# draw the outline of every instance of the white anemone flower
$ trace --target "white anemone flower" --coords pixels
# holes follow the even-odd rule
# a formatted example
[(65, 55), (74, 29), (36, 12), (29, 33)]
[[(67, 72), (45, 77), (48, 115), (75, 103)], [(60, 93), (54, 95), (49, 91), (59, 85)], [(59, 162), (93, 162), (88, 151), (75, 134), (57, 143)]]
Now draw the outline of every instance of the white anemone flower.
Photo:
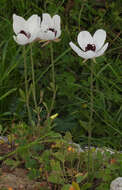
[(37, 14), (36, 16), (35, 14), (28, 18), (28, 20), (26, 20), (20, 16), (18, 16), (15, 14), (13, 14), (13, 29), (16, 35), (16, 36), (14, 35), (13, 37), (16, 42), (21, 45), (25, 45), (30, 43), (38, 39), (39, 38), (40, 26), (40, 18)]
[(51, 17), (48, 13), (44, 13), (42, 16), (41, 29), (40, 35), (40, 39), (43, 40), (47, 41), (54, 40), (56, 41), (59, 37), (61, 35), (60, 16), (58, 15), (54, 15), (51, 19)]
[(81, 48), (80, 48), (77, 46), (72, 42), (69, 43), (69, 44), (74, 51), (81, 57), (85, 59), (90, 59), (101, 56), (104, 53), (108, 46), (108, 44), (107, 42), (104, 46), (104, 43), (106, 39), (106, 31), (105, 31), (102, 29), (98, 29), (94, 34), (92, 38), (91, 34), (87, 31), (81, 31), (78, 35), (77, 39), (78, 43)]

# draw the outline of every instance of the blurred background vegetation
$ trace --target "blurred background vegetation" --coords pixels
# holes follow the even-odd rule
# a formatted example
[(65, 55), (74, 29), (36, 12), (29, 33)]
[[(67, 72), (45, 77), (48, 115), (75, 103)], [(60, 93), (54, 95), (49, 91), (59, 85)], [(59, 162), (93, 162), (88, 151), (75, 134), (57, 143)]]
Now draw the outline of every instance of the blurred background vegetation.
[[(95, 66), (94, 95), (94, 107), (93, 128), (92, 145), (107, 146), (120, 150), (122, 147), (122, 65), (122, 39), (120, 38), (122, 30), (122, 19), (121, 0), (70, 0), (1, 0), (0, 3), (0, 124), (2, 127), (2, 132), (3, 134), (11, 132), (12, 123), (17, 123), (21, 121), (28, 123), (24, 95), (24, 71), (23, 64), (22, 47), (16, 44), (13, 39), (12, 16), (15, 13), (27, 19), (27, 18), (33, 14), (37, 14), (40, 16), (46, 12), (52, 15), (57, 14), (61, 15), (61, 26), (62, 30), (61, 41), (58, 43), (53, 43), (53, 47), (55, 67), (55, 75), (57, 90), (56, 100), (52, 114), (58, 113), (59, 115), (55, 120), (54, 130), (61, 132), (63, 134), (67, 131), (71, 132), (75, 142), (78, 142), (83, 145), (87, 144), (90, 98), (90, 60), (83, 64), (83, 59), (79, 57), (70, 49), (69, 44), (70, 41), (76, 42), (78, 33), (82, 30), (87, 30), (93, 34), (97, 29), (101, 28), (107, 31), (107, 40), (109, 43), (109, 47), (104, 56), (97, 58)], [(52, 99), (52, 94), (51, 87), (50, 46), (48, 45), (42, 48), (40, 43), (35, 43), (33, 46), (33, 55), (35, 68), (36, 78), (37, 99), (42, 110), (40, 114), (42, 125), (46, 115), (46, 110), (44, 104), (49, 105)], [(28, 79), (31, 88), (32, 80), (30, 74), (31, 67), (30, 60), (29, 47), (26, 46), (27, 55)], [(36, 120), (36, 115), (33, 111), (33, 120)], [(33, 101), (31, 101), (31, 110), (33, 110)]]

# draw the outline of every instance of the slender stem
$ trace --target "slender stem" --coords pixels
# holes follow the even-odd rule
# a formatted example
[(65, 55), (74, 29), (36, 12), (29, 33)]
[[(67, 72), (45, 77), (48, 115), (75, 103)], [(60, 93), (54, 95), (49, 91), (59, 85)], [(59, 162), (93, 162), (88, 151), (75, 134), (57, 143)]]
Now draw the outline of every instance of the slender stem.
[(32, 53), (32, 44), (30, 44), (30, 49), (31, 63), (32, 74), (33, 88), (32, 86), (33, 97), (35, 108), (35, 109), (37, 113), (38, 120), (37, 124), (39, 127), (40, 119), (38, 108), (36, 97), (36, 93), (35, 80), (35, 76), (34, 67), (34, 63)]
[(49, 118), (52, 110), (53, 109), (56, 96), (56, 90), (55, 77), (55, 68), (54, 64), (53, 51), (53, 46), (51, 42), (50, 45), (51, 58), (52, 72), (52, 80), (53, 86), (52, 84), (53, 90), (53, 95), (51, 105), (47, 116), (47, 120)]
[(26, 98), (26, 103), (28, 115), (29, 121), (32, 126), (33, 126), (33, 124), (32, 117), (29, 105), (29, 97), (28, 84), (27, 75), (27, 71), (26, 58), (25, 46), (24, 45), (23, 50), (24, 64), (24, 70), (25, 84)]
[(94, 63), (92, 59), (91, 66), (91, 70), (90, 85), (90, 115), (89, 122), (88, 137), (88, 176), (90, 176), (90, 170), (91, 166), (90, 168), (91, 160), (91, 149), (90, 151), (91, 147), (91, 143), (92, 131), (92, 126), (93, 112), (93, 106), (94, 102), (93, 95), (93, 79), (94, 67)]

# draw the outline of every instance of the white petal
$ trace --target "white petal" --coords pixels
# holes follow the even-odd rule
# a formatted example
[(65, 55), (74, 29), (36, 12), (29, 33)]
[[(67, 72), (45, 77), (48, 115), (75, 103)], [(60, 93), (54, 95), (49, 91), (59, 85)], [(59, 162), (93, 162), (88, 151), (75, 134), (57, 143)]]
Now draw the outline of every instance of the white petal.
[(61, 30), (57, 31), (57, 33), (55, 37), (55, 32), (53, 32), (50, 30), (49, 29), (47, 26), (41, 24), (41, 29), (39, 33), (39, 38), (42, 40), (54, 40), (58, 38), (61, 34)]
[[(60, 16), (58, 15), (54, 15), (52, 19), (51, 16), (49, 14), (45, 13), (44, 13), (42, 17), (43, 17), (42, 19), (41, 28), (40, 35), (40, 39), (45, 40), (54, 40), (58, 38), (61, 34), (60, 25)], [(48, 29), (50, 28), (54, 29), (58, 32), (57, 33), (53, 32), (50, 30)], [(56, 33), (56, 37), (55, 35)]]
[(47, 36), (48, 28), (48, 26), (47, 26), (42, 23), (41, 24), (39, 35), (39, 38), (42, 40), (44, 40), (45, 36)]
[(77, 46), (72, 42), (69, 43), (69, 44), (74, 51), (75, 51), (80, 57), (83, 51)]
[[(40, 17), (37, 15), (33, 15), (27, 20), (27, 24), (29, 31), (32, 35), (36, 35), (38, 32), (40, 28)], [(35, 37), (36, 39), (36, 36)]]
[(33, 15), (29, 17), (27, 21), (28, 23), (32, 23), (36, 22), (37, 24), (38, 18), (40, 18), (38, 15), (34, 14)]
[(83, 31), (79, 33), (78, 36), (77, 40), (80, 47), (85, 51), (85, 46), (86, 48), (88, 44), (93, 44), (93, 39), (91, 35), (88, 31)]
[(107, 43), (97, 52), (96, 53), (95, 57), (99, 57), (99, 56), (103, 55), (107, 48), (109, 43)]
[(27, 31), (26, 23), (25, 19), (21, 17), (16, 15), (17, 14), (13, 14), (13, 29), (16, 34), (17, 34), (22, 30)]
[(43, 33), (45, 32), (40, 32), (39, 38), (41, 39), (39, 40), (46, 40), (47, 38), (47, 34)]
[(96, 31), (93, 36), (95, 47), (96, 45), (96, 52), (97, 50), (98, 52), (99, 48), (100, 50), (103, 45), (106, 39), (106, 31), (102, 29), (100, 29)]
[(79, 47), (74, 44), (75, 43), (70, 42), (69, 44), (74, 51), (81, 57), (85, 59), (90, 59), (94, 57), (95, 57), (95, 52), (91, 51), (87, 51), (87, 52), (82, 51)]
[(45, 25), (49, 27), (52, 27), (52, 23), (53, 24), (51, 16), (47, 13), (43, 13), (42, 16), (42, 25)]
[(41, 23), (41, 27), (40, 28), (42, 32), (47, 32), (49, 28), (47, 27), (49, 26), (42, 24), (44, 23)]
[(27, 39), (26, 36), (22, 34), (20, 34), (16, 36), (13, 36), (14, 40), (20, 45), (25, 45), (29, 43), (28, 37)]
[(58, 30), (56, 36), (55, 40), (56, 39), (59, 38), (61, 34), (61, 30)]
[(95, 57), (96, 53), (95, 52), (90, 50), (91, 51), (84, 52), (84, 53), (87, 58), (87, 59), (91, 59)]
[(43, 40), (54, 40), (55, 39), (55, 35), (54, 32), (48, 31), (49, 32), (44, 33), (46, 32), (41, 33), (40, 39)]
[(60, 16), (58, 15), (54, 15), (52, 19), (53, 19), (54, 27), (57, 31), (60, 30), (61, 26), (60, 28), (61, 23), (60, 20)]

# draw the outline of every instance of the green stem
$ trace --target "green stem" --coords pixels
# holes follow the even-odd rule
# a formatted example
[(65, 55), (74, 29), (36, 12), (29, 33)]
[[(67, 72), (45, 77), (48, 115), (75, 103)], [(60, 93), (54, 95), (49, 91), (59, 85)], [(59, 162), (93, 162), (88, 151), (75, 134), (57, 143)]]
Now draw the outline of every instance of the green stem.
[(24, 70), (25, 84), (26, 98), (26, 103), (28, 115), (29, 121), (32, 126), (33, 126), (32, 118), (30, 109), (29, 104), (29, 97), (28, 84), (27, 75), (27, 71), (26, 58), (25, 46), (24, 45), (23, 50), (24, 64)]
[(35, 107), (35, 111), (36, 109), (38, 119), (37, 126), (39, 126), (40, 120), (40, 118), (38, 108), (36, 97), (36, 89), (35, 85), (36, 87), (35, 82), (35, 76), (34, 67), (34, 63), (32, 53), (32, 44), (30, 44), (30, 48), (31, 60), (32, 76), (33, 85), (32, 89), (33, 95), (33, 98)]
[(91, 159), (91, 149), (90, 151), (91, 147), (91, 143), (92, 131), (92, 126), (93, 112), (93, 103), (94, 105), (93, 98), (93, 79), (94, 67), (94, 63), (92, 59), (91, 66), (91, 70), (90, 85), (90, 114), (89, 123), (88, 138), (88, 176), (90, 176), (90, 170), (91, 172), (90, 167), (91, 169), (90, 164), (92, 164)]
[[(46, 137), (48, 137), (48, 135), (46, 135), (41, 138), (42, 139), (39, 138), (34, 141), (20, 147), (21, 146), (18, 147), (13, 151), (7, 154), (2, 157), (0, 155), (0, 161), (4, 160), (9, 157), (13, 155), (19, 153), (17, 152), (21, 152), (24, 148), (24, 150), (30, 148), (34, 145), (40, 143), (49, 143), (53, 141), (51, 140), (53, 139), (49, 138)], [(47, 139), (45, 141), (44, 137), (45, 139), (45, 136)]]
[(56, 96), (56, 90), (55, 77), (55, 68), (54, 64), (53, 51), (53, 46), (51, 42), (50, 45), (51, 58), (52, 72), (52, 80), (53, 86), (52, 84), (53, 90), (53, 95), (51, 105), (47, 116), (47, 120), (49, 118), (51, 113), (54, 106), (54, 104)]

